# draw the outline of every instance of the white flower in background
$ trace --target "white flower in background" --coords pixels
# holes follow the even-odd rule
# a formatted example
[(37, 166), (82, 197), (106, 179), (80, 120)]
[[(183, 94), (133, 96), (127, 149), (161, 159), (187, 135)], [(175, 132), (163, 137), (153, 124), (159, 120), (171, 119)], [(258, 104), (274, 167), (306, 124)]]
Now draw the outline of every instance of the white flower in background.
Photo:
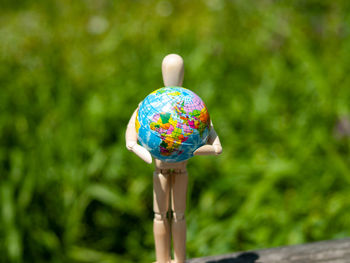
[(210, 10), (214, 11), (218, 11), (222, 9), (224, 4), (222, 0), (207, 0), (206, 3), (207, 6)]
[(96, 35), (103, 34), (108, 29), (109, 25), (109, 23), (107, 19), (101, 16), (93, 16), (88, 20), (87, 31), (91, 34)]
[(167, 17), (172, 14), (173, 8), (172, 4), (168, 1), (161, 1), (157, 4), (156, 9), (156, 11), (160, 16)]

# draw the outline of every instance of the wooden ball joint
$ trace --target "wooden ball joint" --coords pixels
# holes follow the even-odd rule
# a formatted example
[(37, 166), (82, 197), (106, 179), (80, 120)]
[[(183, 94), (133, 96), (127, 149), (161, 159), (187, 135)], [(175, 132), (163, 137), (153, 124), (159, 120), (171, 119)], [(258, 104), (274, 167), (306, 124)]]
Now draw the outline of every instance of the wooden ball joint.
[[(186, 222), (185, 218), (186, 198), (188, 179), (187, 168), (186, 170), (187, 161), (176, 162), (172, 163), (155, 159), (155, 170), (153, 174), (153, 198), (154, 219), (153, 228), (155, 244), (156, 259), (156, 263), (168, 263), (172, 262), (181, 263), (185, 263), (186, 257)], [(181, 87), (182, 85), (184, 73), (184, 65), (182, 57), (176, 54), (169, 54), (163, 59), (162, 66), (162, 73), (164, 85), (166, 87), (174, 86)], [(151, 165), (152, 157), (149, 151), (144, 147), (138, 144), (138, 136), (136, 130), (135, 123), (136, 117), (139, 107), (133, 113), (127, 126), (126, 135), (126, 146), (128, 150), (133, 152), (143, 160)], [(217, 155), (222, 153), (222, 146), (211, 121), (209, 135), (206, 144), (198, 148), (193, 155)], [(174, 260), (171, 260), (171, 237), (173, 242)], [(167, 216), (168, 212), (172, 215), (168, 218)]]

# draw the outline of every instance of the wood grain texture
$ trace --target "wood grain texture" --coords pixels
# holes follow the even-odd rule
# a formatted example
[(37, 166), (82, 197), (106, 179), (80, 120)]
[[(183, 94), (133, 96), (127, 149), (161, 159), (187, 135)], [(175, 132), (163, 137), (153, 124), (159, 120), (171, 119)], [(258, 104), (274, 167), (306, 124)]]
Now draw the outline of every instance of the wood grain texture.
[(317, 263), (350, 263), (350, 238), (344, 239), (318, 242), (301, 245), (290, 246), (245, 252), (216, 256), (188, 260), (187, 263)]

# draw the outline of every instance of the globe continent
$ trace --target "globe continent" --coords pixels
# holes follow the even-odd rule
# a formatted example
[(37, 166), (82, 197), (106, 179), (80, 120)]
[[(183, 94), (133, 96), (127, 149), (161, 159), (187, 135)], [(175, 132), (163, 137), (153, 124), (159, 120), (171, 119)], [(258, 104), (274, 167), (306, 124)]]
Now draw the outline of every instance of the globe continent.
[(157, 90), (148, 95), (141, 103), (137, 113), (135, 125), (139, 143), (148, 150), (149, 150), (153, 157), (166, 162), (178, 162), (186, 160), (193, 156), (193, 152), (198, 148), (206, 143), (209, 134), (210, 124), (210, 119), (209, 114), (205, 105), (201, 98), (191, 91), (181, 87), (165, 87)]

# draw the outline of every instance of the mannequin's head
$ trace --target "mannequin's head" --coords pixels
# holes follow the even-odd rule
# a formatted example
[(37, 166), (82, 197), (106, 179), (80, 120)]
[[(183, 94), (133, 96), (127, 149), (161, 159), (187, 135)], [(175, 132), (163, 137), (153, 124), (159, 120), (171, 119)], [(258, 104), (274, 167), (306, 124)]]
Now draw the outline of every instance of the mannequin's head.
[(168, 87), (171, 86), (182, 86), (183, 79), (184, 73), (184, 63), (182, 57), (176, 54), (170, 54), (166, 56), (165, 56), (162, 63), (162, 74), (163, 78), (164, 86)]

